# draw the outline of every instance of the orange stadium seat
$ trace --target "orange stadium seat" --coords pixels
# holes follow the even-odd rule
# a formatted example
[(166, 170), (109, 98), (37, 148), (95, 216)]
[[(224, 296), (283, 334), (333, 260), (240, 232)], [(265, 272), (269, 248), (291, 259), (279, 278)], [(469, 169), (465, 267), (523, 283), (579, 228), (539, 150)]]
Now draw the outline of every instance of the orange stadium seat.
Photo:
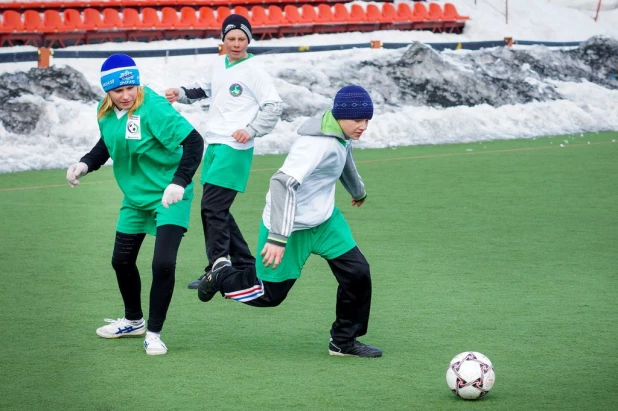
[(157, 13), (156, 9), (147, 7), (142, 9), (141, 18), (141, 28), (148, 29), (155, 29), (161, 27), (161, 22)]
[(6, 10), (3, 14), (3, 31), (7, 32), (18, 31), (24, 31), (24, 25), (22, 21), (20, 13), (16, 11), (12, 10)]
[(413, 14), (417, 19), (422, 20), (431, 20), (430, 15), (429, 17), (428, 11), (424, 4), (418, 2), (414, 4), (414, 9)]
[(397, 16), (396, 21), (405, 22), (416, 21), (420, 20), (416, 17), (415, 18), (413, 11), (407, 3), (400, 3), (397, 7)]
[(58, 11), (54, 10), (45, 10), (43, 16), (44, 27), (46, 32), (54, 32), (65, 31), (65, 26), (61, 15)]
[(334, 15), (333, 22), (346, 22), (351, 18), (347, 9), (343, 4), (339, 3), (337, 3), (334, 7)]
[[(397, 18), (397, 11), (393, 5), (394, 4), (388, 3), (383, 3), (382, 10), (382, 21), (387, 22), (395, 22)], [(368, 13), (369, 11), (369, 6), (368, 8)]]
[(20, 14), (14, 10), (7, 10), (2, 14), (3, 26), (3, 31), (7, 32), (16, 31), (24, 31), (24, 23), (21, 19), (21, 14)]
[(199, 8), (199, 22), (202, 28), (219, 28), (220, 26), (218, 23), (213, 9), (207, 6)]
[(229, 7), (225, 6), (222, 6), (217, 8), (217, 22), (219, 26), (221, 26), (224, 20), (232, 13)]
[(236, 14), (241, 15), (248, 19), (251, 23), (250, 15), (249, 12), (247, 8), (243, 6), (235, 6), (233, 10), (233, 14)]
[(103, 18), (104, 28), (108, 28), (119, 29), (123, 28), (123, 23), (122, 19), (118, 10), (114, 8), (104, 8), (103, 11)]
[(180, 16), (179, 27), (186, 28), (199, 28), (199, 21), (195, 9), (192, 7), (186, 6), (181, 8), (180, 12)]
[(318, 20), (318, 16), (314, 7), (315, 6), (305, 4), (301, 8), (301, 23), (314, 23)]
[(294, 24), (299, 24), (301, 19), (301, 16), (297, 7), (292, 5), (286, 5), (284, 8), (285, 17), (289, 23)]
[(331, 6), (325, 4), (321, 4), (319, 5), (318, 6), (318, 14), (316, 22), (323, 23), (328, 23), (333, 21), (334, 19), (334, 15)]
[(460, 15), (459, 14), (455, 6), (451, 3), (445, 3), (444, 8), (444, 15), (446, 18), (458, 21), (469, 20), (469, 17)]
[(254, 6), (252, 9), (252, 17), (251, 21), (252, 25), (259, 26), (269, 25), (268, 18), (268, 16), (264, 7), (260, 6)]
[(373, 4), (368, 4), (365, 12), (366, 16), (366, 20), (369, 22), (377, 23), (387, 21), (387, 22), (391, 22), (394, 20), (385, 20), (383, 16), (381, 11), (377, 5)]
[(92, 8), (88, 8), (83, 11), (84, 19), (84, 28), (87, 30), (96, 30), (102, 28), (103, 24), (101, 16), (98, 10)]
[(176, 28), (180, 26), (180, 21), (177, 13), (175, 9), (170, 7), (164, 7), (161, 11), (161, 23), (159, 27), (164, 28)]
[(440, 21), (444, 20), (443, 13), (442, 9), (439, 4), (435, 3), (430, 3), (429, 5), (428, 14), (430, 18), (430, 20), (436, 21)]
[(368, 19), (366, 17), (365, 11), (361, 5), (357, 4), (352, 4), (349, 16), (349, 21), (354, 23), (359, 22), (364, 22)]
[(42, 31), (44, 26), (43, 21), (38, 11), (30, 10), (26, 10), (24, 13), (24, 27), (25, 31), (30, 32)]
[(65, 9), (63, 13), (64, 19), (64, 24), (67, 29), (76, 30), (83, 30), (83, 21), (81, 15), (79, 11), (74, 9)]
[(286, 19), (281, 8), (278, 6), (272, 5), (268, 7), (268, 11), (269, 23), (272, 25), (284, 25), (288, 24)]
[(123, 17), (122, 24), (123, 29), (138, 29), (141, 25), (141, 20), (137, 9), (125, 8), (122, 13)]

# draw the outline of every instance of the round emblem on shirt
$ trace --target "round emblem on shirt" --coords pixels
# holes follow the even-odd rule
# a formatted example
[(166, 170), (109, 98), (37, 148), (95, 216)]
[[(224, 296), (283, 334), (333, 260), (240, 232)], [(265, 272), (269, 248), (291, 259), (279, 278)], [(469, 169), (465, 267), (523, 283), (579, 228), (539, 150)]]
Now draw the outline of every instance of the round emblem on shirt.
[(127, 131), (128, 129), (129, 133), (134, 134), (138, 132), (139, 131), (139, 127), (137, 123), (132, 121), (129, 121), (127, 124)]
[(236, 82), (229, 87), (229, 92), (232, 97), (238, 97), (242, 94), (243, 90), (242, 86)]

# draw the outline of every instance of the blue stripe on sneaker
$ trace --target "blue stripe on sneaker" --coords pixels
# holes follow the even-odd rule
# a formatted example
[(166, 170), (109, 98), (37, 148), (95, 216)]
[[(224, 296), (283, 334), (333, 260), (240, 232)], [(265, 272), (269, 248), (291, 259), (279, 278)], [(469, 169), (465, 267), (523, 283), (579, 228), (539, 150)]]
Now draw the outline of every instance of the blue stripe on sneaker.
[(135, 327), (131, 325), (127, 326), (124, 328), (119, 328), (117, 332), (115, 333), (116, 335), (120, 334), (124, 334), (132, 332), (144, 328), (144, 324), (139, 325), (141, 326)]

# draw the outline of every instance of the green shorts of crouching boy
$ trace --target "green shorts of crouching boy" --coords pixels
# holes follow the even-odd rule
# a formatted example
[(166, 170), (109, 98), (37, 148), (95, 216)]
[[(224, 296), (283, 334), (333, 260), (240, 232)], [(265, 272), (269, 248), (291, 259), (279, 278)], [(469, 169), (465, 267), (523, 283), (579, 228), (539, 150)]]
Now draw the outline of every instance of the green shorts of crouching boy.
[(167, 209), (161, 205), (152, 210), (144, 210), (131, 207), (125, 204), (121, 206), (116, 229), (119, 232), (126, 234), (137, 234), (144, 233), (156, 236), (156, 228), (163, 225), (176, 225), (188, 229), (190, 217), (191, 203), (191, 199), (185, 199), (177, 203), (171, 204)]
[[(289, 236), (281, 264), (275, 269), (263, 266), (261, 257), (256, 259), (256, 265), (257, 277), (263, 281), (280, 282), (291, 279), (296, 279), (300, 277), (302, 268), (310, 255), (315, 254), (329, 260), (334, 259), (346, 253), (357, 245), (353, 237), (349, 226), (339, 209), (335, 207), (330, 218), (316, 227), (308, 229), (295, 231)], [(258, 256), (266, 243), (268, 235), (268, 230), (262, 221), (260, 228), (258, 243)]]
[(245, 191), (250, 171), (252, 164), (254, 148), (243, 150), (236, 150), (224, 144), (209, 144), (204, 155), (203, 166), (200, 182), (202, 185), (206, 183), (234, 190), (242, 193)]

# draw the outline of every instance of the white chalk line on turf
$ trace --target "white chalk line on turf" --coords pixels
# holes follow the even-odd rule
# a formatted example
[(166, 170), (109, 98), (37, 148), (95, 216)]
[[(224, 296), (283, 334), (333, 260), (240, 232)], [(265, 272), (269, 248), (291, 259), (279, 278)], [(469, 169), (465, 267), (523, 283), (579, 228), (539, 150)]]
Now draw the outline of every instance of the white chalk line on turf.
[[(485, 154), (493, 154), (540, 150), (549, 149), (555, 149), (579, 147), (585, 147), (595, 145), (616, 144), (608, 141), (609, 142), (597, 142), (577, 144), (557, 145), (534, 147), (524, 147), (520, 148), (499, 150), (477, 151), (455, 153), (451, 153), (428, 155), (424, 155), (404, 157), (386, 158), (371, 160), (357, 160), (356, 164), (369, 163), (374, 163), (396, 161), (450, 157)], [(0, 189), (0, 192), (7, 192), (29, 190), (43, 189), (63, 187), (67, 187), (67, 184), (53, 184), (55, 185), (32, 186)], [(88, 185), (110, 183), (115, 180), (106, 180), (108, 181), (90, 182), (81, 182), (80, 185)], [(252, 172), (275, 171), (279, 168), (257, 168), (250, 171)]]

